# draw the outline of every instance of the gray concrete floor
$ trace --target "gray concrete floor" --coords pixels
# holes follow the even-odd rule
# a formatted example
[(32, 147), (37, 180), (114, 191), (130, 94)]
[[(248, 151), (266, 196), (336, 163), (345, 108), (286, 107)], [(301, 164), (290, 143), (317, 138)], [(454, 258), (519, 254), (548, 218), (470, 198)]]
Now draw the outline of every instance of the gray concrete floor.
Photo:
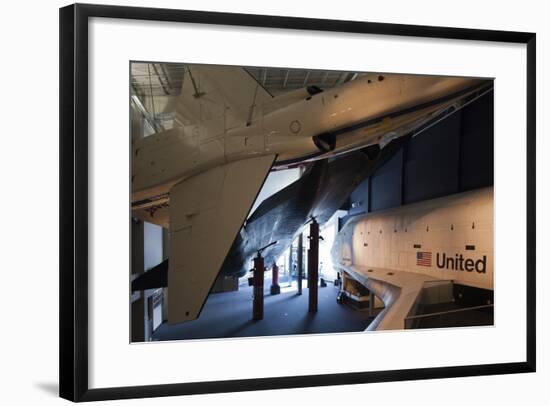
[(240, 287), (239, 291), (210, 294), (198, 320), (172, 325), (163, 322), (153, 334), (153, 341), (192, 339), (264, 336), (281, 335), (346, 332), (357, 332), (365, 330), (373, 318), (368, 316), (368, 311), (361, 311), (355, 310), (344, 304), (337, 304), (336, 299), (338, 289), (331, 284), (323, 288), (319, 287), (318, 311), (314, 313), (308, 313), (308, 290), (305, 283), (301, 297), (294, 291), (271, 296), (269, 292), (269, 283), (265, 284), (264, 312), (264, 319), (259, 321), (252, 321), (252, 287)]

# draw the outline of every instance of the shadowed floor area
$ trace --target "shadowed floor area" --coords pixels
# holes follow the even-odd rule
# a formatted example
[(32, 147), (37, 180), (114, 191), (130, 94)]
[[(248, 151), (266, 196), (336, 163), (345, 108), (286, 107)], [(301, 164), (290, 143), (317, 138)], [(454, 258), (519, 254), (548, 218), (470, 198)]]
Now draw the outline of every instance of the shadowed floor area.
[(365, 330), (374, 317), (368, 317), (368, 312), (355, 310), (343, 304), (338, 304), (335, 299), (339, 290), (330, 284), (326, 287), (319, 287), (318, 311), (314, 313), (308, 313), (308, 289), (304, 288), (303, 293), (300, 297), (295, 291), (272, 296), (269, 293), (269, 286), (266, 285), (264, 303), (264, 319), (259, 321), (252, 321), (252, 287), (240, 287), (240, 291), (210, 294), (204, 307), (199, 319), (185, 323), (170, 325), (163, 323), (153, 334), (154, 341), (172, 340), (263, 336), (318, 333), (357, 332)]

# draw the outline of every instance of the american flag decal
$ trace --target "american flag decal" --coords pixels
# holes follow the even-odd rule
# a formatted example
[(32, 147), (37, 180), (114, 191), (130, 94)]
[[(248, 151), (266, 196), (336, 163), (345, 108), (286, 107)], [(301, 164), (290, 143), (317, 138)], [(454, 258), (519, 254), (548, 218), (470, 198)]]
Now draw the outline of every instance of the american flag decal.
[(432, 265), (432, 253), (430, 252), (417, 252), (416, 255), (416, 264), (419, 266), (424, 266), (431, 267)]

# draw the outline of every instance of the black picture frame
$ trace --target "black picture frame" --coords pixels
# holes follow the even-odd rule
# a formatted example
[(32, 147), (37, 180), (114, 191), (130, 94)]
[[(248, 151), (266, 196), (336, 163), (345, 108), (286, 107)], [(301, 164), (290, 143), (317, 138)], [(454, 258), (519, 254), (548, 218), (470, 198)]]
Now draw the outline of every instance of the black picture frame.
[[(534, 372), (536, 368), (536, 220), (535, 196), (536, 166), (535, 156), (536, 140), (536, 35), (531, 33), (349, 21), (211, 12), (80, 4), (60, 8), (60, 244), (60, 331), (60, 371), (59, 380), (60, 396), (71, 401), (89, 401), (273, 389), (456, 377)], [(523, 362), (332, 374), (301, 376), (286, 376), (252, 379), (89, 389), (88, 381), (88, 136), (88, 19), (92, 17), (191, 23), (355, 33), (513, 43), (526, 45), (527, 115), (527, 162), (526, 265), (526, 356)]]

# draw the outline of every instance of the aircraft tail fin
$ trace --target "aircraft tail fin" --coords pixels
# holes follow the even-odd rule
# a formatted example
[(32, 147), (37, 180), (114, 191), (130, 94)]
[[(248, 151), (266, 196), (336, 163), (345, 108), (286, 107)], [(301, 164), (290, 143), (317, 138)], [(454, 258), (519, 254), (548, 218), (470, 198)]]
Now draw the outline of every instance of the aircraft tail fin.
[(196, 319), (217, 276), (234, 239), (244, 222), (275, 160), (275, 154), (232, 162), (210, 170), (183, 181), (173, 187), (170, 193), (170, 258), (168, 274), (168, 323), (176, 323)]

